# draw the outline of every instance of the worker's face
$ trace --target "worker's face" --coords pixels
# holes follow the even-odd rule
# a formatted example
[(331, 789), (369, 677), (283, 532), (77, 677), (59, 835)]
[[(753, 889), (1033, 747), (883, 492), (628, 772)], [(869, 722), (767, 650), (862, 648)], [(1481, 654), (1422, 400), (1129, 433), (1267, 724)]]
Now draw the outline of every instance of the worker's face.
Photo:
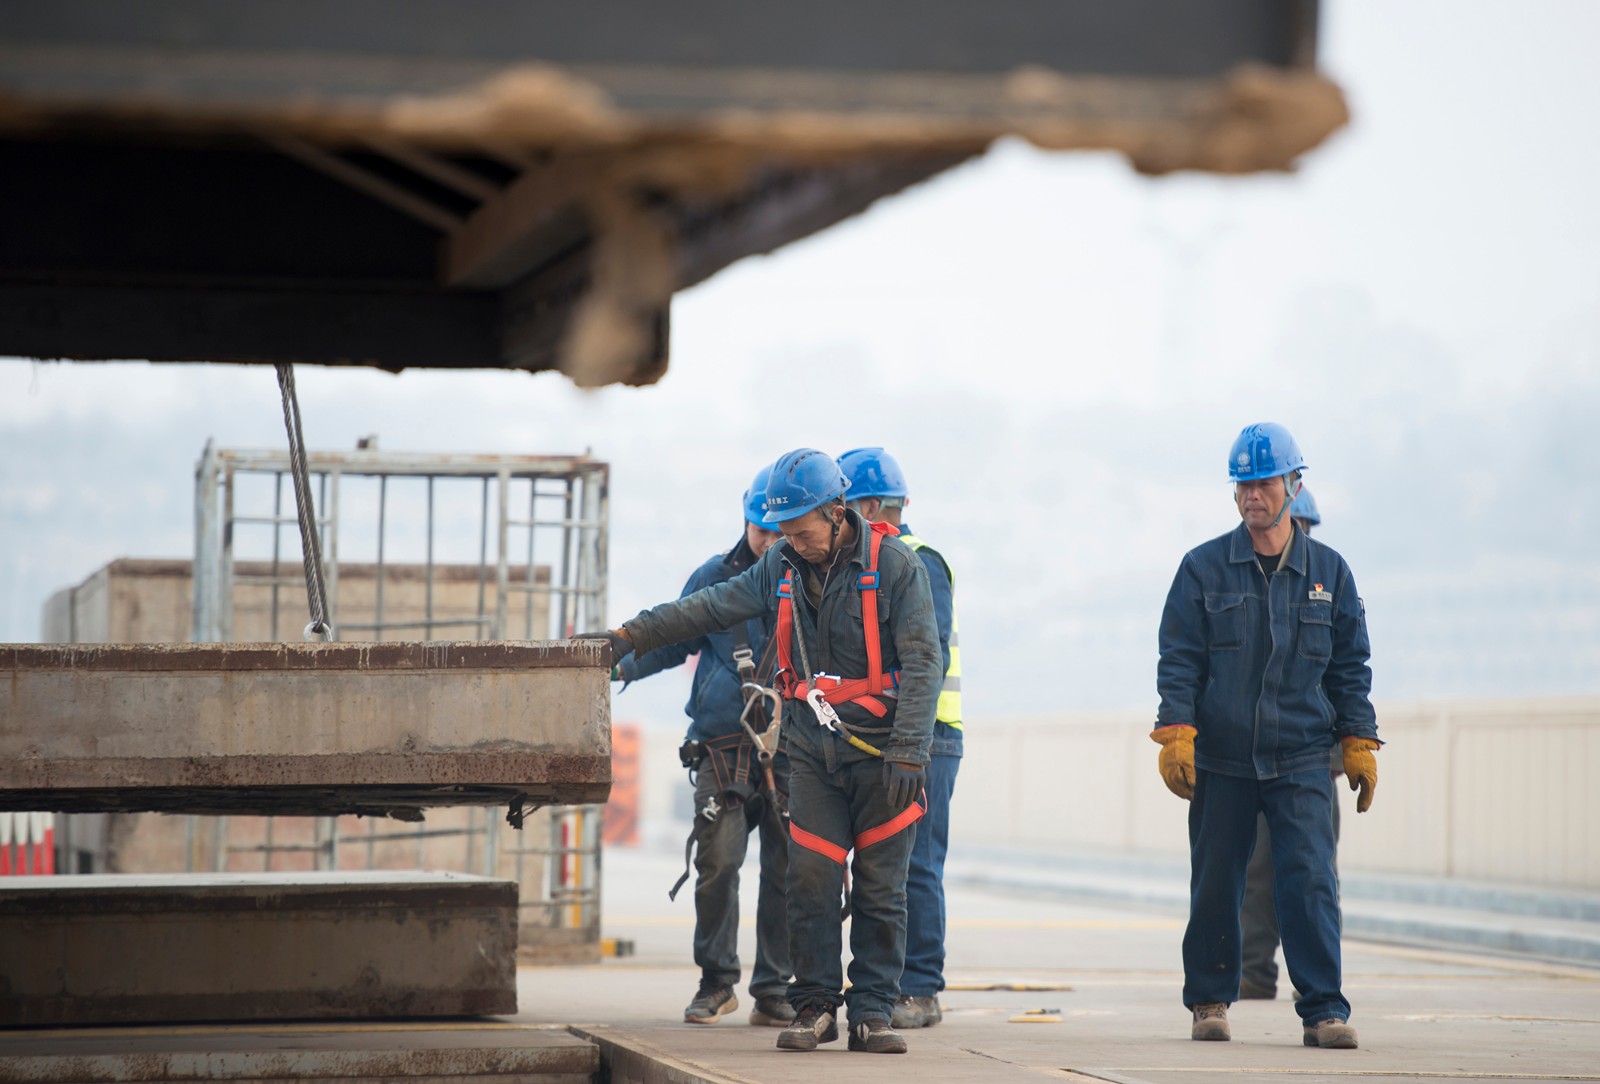
[(1235, 486), (1235, 499), (1241, 518), (1249, 529), (1264, 529), (1270, 526), (1282, 510), (1286, 495), (1286, 475), (1254, 481), (1238, 482)]
[(832, 557), (837, 524), (845, 514), (843, 506), (833, 505), (826, 509), (819, 509), (780, 524), (781, 533), (795, 551), (804, 559), (813, 563), (822, 563)]
[(747, 521), (746, 526), (746, 542), (756, 558), (760, 558), (772, 544), (776, 542), (780, 536), (778, 532)]

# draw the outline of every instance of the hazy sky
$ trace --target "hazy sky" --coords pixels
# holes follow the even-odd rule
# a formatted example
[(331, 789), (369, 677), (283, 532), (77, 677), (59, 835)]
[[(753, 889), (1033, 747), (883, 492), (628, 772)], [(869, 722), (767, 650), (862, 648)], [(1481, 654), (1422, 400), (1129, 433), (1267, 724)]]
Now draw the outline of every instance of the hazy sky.
[[(339, 450), (376, 431), (386, 449), (569, 453), (589, 448), (613, 464), (610, 620), (674, 595), (696, 563), (735, 539), (740, 492), (757, 466), (793, 446), (887, 445), (911, 474), (910, 522), (955, 566), (970, 714), (1154, 707), (1155, 628), (1162, 599), (1183, 551), (1236, 523), (1225, 479), (1227, 446), (1242, 424), (1272, 418), (1296, 432), (1326, 521), (1322, 537), (1349, 558), (1369, 609), (1377, 696), (1388, 700), (1600, 691), (1600, 277), (1599, 6), (1585, 3), (1332, 2), (1325, 5), (1323, 58), (1348, 94), (1356, 120), (1289, 176), (1144, 179), (1107, 154), (1046, 155), (1013, 143), (775, 256), (744, 261), (675, 301), (671, 371), (657, 387), (582, 393), (555, 375), (299, 371), (308, 443)], [(271, 368), (42, 364), (0, 362), (0, 641), (37, 638), (42, 600), (118, 556), (189, 556), (192, 546), (192, 470), (203, 444), (281, 447), (285, 437)], [(661, 677), (620, 697), (616, 714), (677, 726), (685, 680)]]

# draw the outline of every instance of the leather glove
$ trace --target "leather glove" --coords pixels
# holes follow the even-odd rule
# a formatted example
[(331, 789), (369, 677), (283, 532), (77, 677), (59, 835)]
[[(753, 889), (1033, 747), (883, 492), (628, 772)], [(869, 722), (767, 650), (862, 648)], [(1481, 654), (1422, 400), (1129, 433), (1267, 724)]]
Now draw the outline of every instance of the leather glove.
[(884, 760), (883, 780), (890, 806), (897, 811), (904, 809), (918, 796), (923, 786), (923, 769), (920, 765), (888, 760)]
[(1192, 800), (1195, 780), (1194, 741), (1197, 732), (1195, 727), (1187, 725), (1169, 725), (1152, 730), (1150, 737), (1162, 746), (1158, 758), (1158, 768), (1165, 785), (1177, 796), (1186, 800)]
[(1351, 789), (1360, 791), (1357, 801), (1357, 813), (1364, 813), (1371, 807), (1377, 780), (1377, 768), (1374, 754), (1380, 747), (1380, 743), (1373, 739), (1346, 736), (1341, 739), (1343, 764)]
[(602, 633), (583, 634), (572, 637), (575, 641), (604, 642), (610, 651), (605, 664), (612, 669), (613, 681), (618, 676), (616, 668), (622, 659), (633, 652), (633, 645), (624, 630), (609, 630)]

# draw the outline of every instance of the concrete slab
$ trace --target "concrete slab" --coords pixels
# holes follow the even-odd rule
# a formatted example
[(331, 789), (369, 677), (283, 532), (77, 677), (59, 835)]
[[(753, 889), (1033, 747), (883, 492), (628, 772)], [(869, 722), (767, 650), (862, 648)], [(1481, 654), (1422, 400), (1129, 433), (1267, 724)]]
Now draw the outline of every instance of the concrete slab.
[(0, 1039), (0, 1082), (93, 1084), (97, 1082), (217, 1080), (245, 1084), (253, 1082), (310, 1079), (364, 1084), (402, 1080), (415, 1084), (435, 1081), (520, 1082), (527, 1084), (591, 1084), (600, 1066), (598, 1048), (563, 1029), (505, 1023), (468, 1024), (235, 1026), (199, 1028), (134, 1028), (95, 1031), (19, 1033)]
[(512, 882), (453, 873), (344, 872), (0, 878), (0, 1026), (27, 1027), (135, 1022), (443, 1016), (515, 1012), (516, 1004), (517, 886)]
[(547, 643), (242, 644), (66, 646), (0, 645), (0, 809), (70, 812), (149, 811), (298, 814), (396, 814), (411, 820), (422, 806), (604, 802), (609, 792), (611, 744), (608, 670), (599, 645), (562, 641)]

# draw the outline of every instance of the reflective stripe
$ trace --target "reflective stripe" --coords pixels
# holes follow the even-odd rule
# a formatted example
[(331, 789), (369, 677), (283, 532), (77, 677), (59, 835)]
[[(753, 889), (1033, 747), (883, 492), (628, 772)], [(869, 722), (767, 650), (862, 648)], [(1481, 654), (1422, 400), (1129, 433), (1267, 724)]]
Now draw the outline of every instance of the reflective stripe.
[[(952, 627), (948, 646), (950, 661), (937, 703), (936, 720), (959, 730), (964, 730), (960, 686), (961, 674), (958, 619), (952, 598)], [(915, 552), (929, 547), (927, 543), (915, 536), (903, 533), (898, 538)], [(952, 590), (953, 586), (953, 572), (951, 572)], [(947, 572), (949, 567), (945, 561)]]
[(868, 830), (858, 835), (855, 840), (855, 847), (858, 852), (867, 847), (884, 840), (911, 826), (925, 814), (925, 793), (889, 821)]
[(801, 828), (791, 819), (789, 826), (791, 839), (803, 847), (828, 858), (841, 865), (845, 864), (848, 854), (846, 849)]

